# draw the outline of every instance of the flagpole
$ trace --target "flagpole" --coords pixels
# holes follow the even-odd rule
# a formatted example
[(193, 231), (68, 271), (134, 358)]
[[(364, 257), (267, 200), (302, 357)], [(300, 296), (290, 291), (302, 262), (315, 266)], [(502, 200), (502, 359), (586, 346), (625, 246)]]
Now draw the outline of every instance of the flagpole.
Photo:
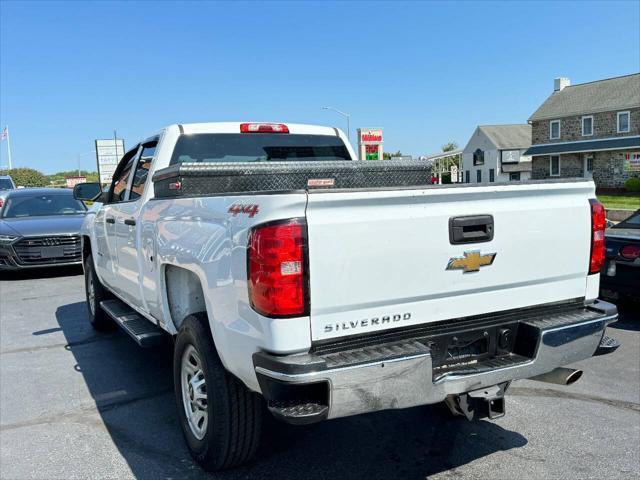
[(12, 168), (11, 148), (10, 145), (10, 137), (9, 133), (8, 124), (6, 127), (7, 137), (8, 157), (8, 162), (9, 170), (13, 169)]

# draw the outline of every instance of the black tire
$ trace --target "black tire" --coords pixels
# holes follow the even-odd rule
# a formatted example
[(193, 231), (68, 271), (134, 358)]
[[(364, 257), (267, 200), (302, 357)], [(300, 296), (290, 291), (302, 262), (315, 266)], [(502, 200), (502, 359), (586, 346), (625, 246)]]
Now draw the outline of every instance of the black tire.
[[(93, 328), (100, 331), (107, 331), (113, 329), (115, 325), (113, 321), (100, 307), (100, 302), (111, 298), (110, 294), (99, 280), (95, 272), (93, 260), (90, 253), (86, 258), (84, 264), (85, 288), (88, 314), (90, 322)], [(90, 284), (93, 284), (93, 296), (90, 295)]]
[[(198, 313), (187, 317), (181, 326), (175, 343), (174, 354), (174, 387), (179, 419), (186, 443), (194, 459), (207, 471), (216, 471), (234, 467), (247, 462), (255, 455), (260, 443), (262, 423), (262, 403), (260, 395), (250, 391), (235, 377), (225, 370), (220, 360), (210, 333), (206, 313)], [(201, 427), (205, 435), (199, 440), (187, 420), (187, 412), (189, 399), (183, 400), (182, 360), (190, 345), (197, 352), (206, 384), (206, 402), (207, 424)], [(194, 390), (189, 387), (188, 396)]]

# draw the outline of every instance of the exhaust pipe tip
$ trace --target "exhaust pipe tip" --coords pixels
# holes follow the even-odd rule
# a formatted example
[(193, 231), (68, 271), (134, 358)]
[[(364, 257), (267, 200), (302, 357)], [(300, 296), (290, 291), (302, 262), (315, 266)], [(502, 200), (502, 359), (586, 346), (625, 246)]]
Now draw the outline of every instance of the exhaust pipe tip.
[(560, 367), (544, 374), (529, 378), (532, 380), (562, 385), (571, 385), (579, 380), (583, 376), (583, 371), (569, 368)]
[(570, 385), (576, 382), (581, 378), (583, 374), (583, 370), (575, 370), (569, 374), (566, 378), (565, 385)]

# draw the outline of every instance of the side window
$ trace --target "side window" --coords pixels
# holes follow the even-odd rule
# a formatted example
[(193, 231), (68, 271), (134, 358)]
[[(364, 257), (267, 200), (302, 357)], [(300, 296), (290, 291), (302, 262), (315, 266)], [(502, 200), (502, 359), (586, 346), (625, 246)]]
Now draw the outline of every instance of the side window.
[(157, 142), (155, 142), (144, 145), (136, 167), (129, 196), (129, 200), (134, 200), (143, 195), (150, 168), (157, 146)]
[(126, 198), (126, 189), (130, 176), (134, 160), (134, 156), (127, 161), (126, 165), (123, 169), (114, 180), (113, 185), (111, 196), (111, 203), (123, 202)]

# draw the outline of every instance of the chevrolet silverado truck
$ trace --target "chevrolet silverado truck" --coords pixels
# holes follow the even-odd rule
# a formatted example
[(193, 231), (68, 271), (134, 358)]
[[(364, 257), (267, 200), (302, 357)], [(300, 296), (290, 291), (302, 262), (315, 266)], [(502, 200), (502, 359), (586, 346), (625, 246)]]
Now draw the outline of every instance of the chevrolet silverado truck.
[(173, 371), (177, 409), (184, 437), (192, 455), (207, 471), (233, 467), (251, 459), (259, 444), (263, 413), (297, 425), (369, 412), (445, 402), (453, 413), (472, 419), (503, 416), (506, 391), (512, 381), (530, 378), (568, 385), (582, 374), (564, 365), (615, 350), (618, 342), (604, 335), (607, 325), (617, 319), (617, 307), (597, 299), (604, 252), (604, 209), (596, 200), (593, 181), (576, 180), (470, 185), (431, 185), (429, 164), (419, 161), (358, 161), (342, 131), (330, 127), (269, 123), (202, 123), (169, 126), (129, 150), (122, 158), (106, 191), (98, 184), (76, 185), (75, 198), (102, 203), (86, 217), (81, 234), (89, 321), (98, 330), (117, 323), (142, 346), (150, 346), (168, 337), (174, 338)]

